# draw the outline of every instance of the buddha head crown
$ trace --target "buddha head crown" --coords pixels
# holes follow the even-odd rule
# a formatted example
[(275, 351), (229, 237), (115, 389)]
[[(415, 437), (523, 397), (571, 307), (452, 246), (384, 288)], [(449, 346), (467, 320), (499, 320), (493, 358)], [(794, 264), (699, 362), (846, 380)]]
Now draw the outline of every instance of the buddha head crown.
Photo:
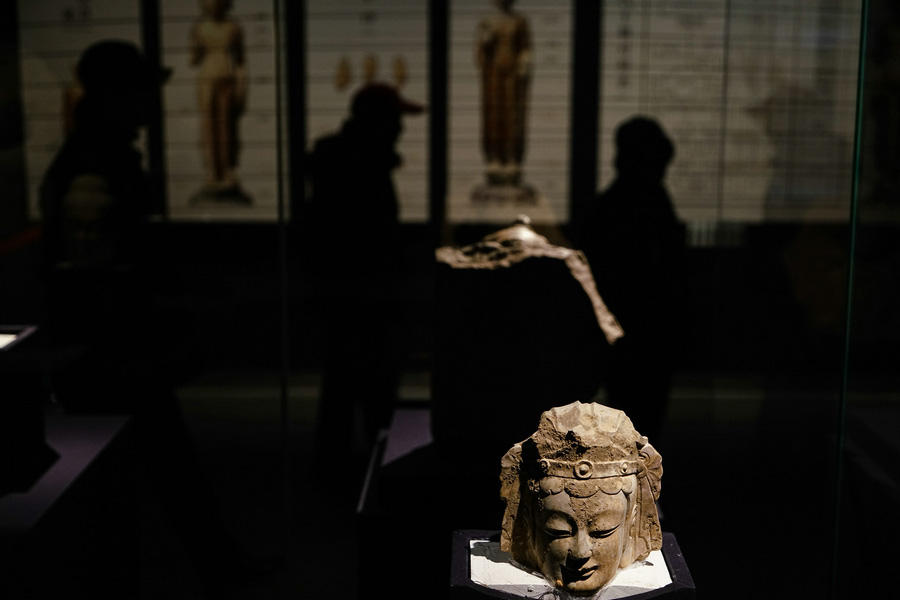
[(556, 587), (576, 595), (592, 595), (612, 580), (618, 570), (647, 557), (650, 551), (662, 548), (662, 536), (655, 502), (659, 495), (662, 471), (661, 458), (645, 437), (638, 433), (624, 412), (595, 403), (575, 403), (543, 412), (537, 431), (527, 439), (513, 446), (501, 460), (501, 496), (506, 504), (501, 533), (501, 549), (508, 552), (521, 565), (538, 570)]

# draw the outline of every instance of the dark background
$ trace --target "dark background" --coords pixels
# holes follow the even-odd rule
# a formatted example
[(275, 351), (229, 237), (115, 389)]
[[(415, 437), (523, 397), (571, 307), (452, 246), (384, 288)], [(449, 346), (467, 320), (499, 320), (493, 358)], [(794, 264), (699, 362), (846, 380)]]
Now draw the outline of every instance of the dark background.
[[(879, 176), (871, 156), (893, 156), (900, 140), (884, 133), (882, 105), (897, 106), (900, 98), (884, 81), (866, 78), (864, 69), (858, 148), (869, 149), (859, 162), (851, 209), (844, 223), (766, 223), (745, 226), (726, 244), (688, 248), (684, 351), (676, 357), (676, 376), (663, 437), (653, 443), (664, 457), (663, 529), (675, 533), (702, 598), (833, 597), (852, 589), (854, 598), (882, 590), (897, 554), (898, 448), (900, 238), (897, 224), (871, 208), (900, 206), (900, 190), (871, 184)], [(289, 566), (273, 579), (245, 591), (246, 597), (305, 598), (332, 592), (366, 595), (383, 583), (357, 580), (358, 568), (390, 538), (405, 537), (409, 551), (416, 552), (416, 524), (383, 522), (380, 539), (357, 539), (354, 495), (334, 501), (304, 475), (311, 448), (324, 343), (319, 296), (297, 264), (296, 221), (268, 224), (194, 224), (161, 222), (156, 232), (166, 250), (172, 285), (160, 295), (177, 324), (190, 328), (203, 365), (178, 391), (186, 418), (227, 516), (256, 553), (285, 553)], [(427, 410), (433, 350), (434, 288), (433, 251), (439, 245), (472, 243), (492, 226), (449, 227), (442, 219), (446, 182), (447, 2), (431, 4), (431, 222), (401, 228), (409, 279), (400, 298), (405, 312), (401, 406)], [(40, 228), (26, 219), (14, 2), (3, 2), (0, 17), (0, 174), (0, 323), (41, 323), (43, 316), (42, 288), (36, 277)], [(572, 216), (576, 220), (595, 188), (600, 2), (577, 0), (576, 7), (572, 120)], [(194, 575), (152, 504), (140, 501), (141, 588), (143, 597), (195, 597)], [(286, 163), (292, 174), (303, 173), (303, 2), (286, 2), (290, 152)], [(863, 67), (887, 60), (878, 25), (900, 26), (885, 0), (868, 3)], [(805, 252), (799, 276), (823, 301), (812, 307), (797, 297), (797, 271), (790, 271), (789, 258), (798, 247)], [(823, 329), (810, 311), (835, 309), (847, 315), (838, 328)], [(156, 178), (162, 155), (159, 120), (151, 129), (149, 153)], [(153, 53), (155, 18), (146, 19), (146, 50)], [(295, 221), (302, 217), (302, 198), (290, 198)], [(155, 15), (155, 1), (144, 1), (144, 15)], [(857, 189), (874, 189), (874, 197), (858, 198)], [(64, 563), (45, 567), (50, 578)]]

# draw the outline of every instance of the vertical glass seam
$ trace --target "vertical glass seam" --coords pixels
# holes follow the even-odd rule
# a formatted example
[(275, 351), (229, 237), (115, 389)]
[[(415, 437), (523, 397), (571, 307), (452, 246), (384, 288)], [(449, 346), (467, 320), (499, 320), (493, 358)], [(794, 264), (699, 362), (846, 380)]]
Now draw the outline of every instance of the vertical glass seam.
[(850, 345), (855, 255), (857, 231), (860, 167), (863, 121), (863, 108), (868, 20), (868, 0), (863, 0), (861, 8), (858, 66), (856, 97), (856, 116), (853, 158), (853, 172), (851, 188), (851, 200), (849, 216), (849, 239), (848, 250), (847, 291), (844, 332), (843, 368), (836, 420), (836, 474), (832, 550), (831, 581), (830, 598), (836, 598), (839, 568), (841, 514), (843, 499), (844, 459), (844, 445), (846, 441), (846, 420), (849, 373)]

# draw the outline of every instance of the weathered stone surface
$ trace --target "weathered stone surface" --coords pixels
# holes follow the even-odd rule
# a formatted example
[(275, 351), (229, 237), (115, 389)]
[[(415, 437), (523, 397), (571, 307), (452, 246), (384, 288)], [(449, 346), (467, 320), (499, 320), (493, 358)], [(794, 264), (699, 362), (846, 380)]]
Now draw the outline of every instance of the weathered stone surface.
[(550, 244), (546, 238), (536, 233), (530, 226), (530, 219), (524, 215), (519, 215), (513, 225), (487, 236), (481, 241), (463, 248), (443, 247), (436, 251), (437, 261), (456, 269), (492, 270), (509, 268), (530, 258), (551, 258), (564, 262), (570, 273), (578, 282), (589, 299), (596, 319), (607, 340), (611, 344), (624, 335), (623, 330), (598, 293), (591, 270), (582, 252), (567, 248)]
[(528, 110), (528, 92), (533, 65), (530, 28), (527, 18), (513, 10), (511, 0), (494, 3), (499, 10), (481, 20), (478, 27), (475, 54), (477, 65), (481, 74), (482, 96), (481, 110), (482, 116), (482, 148), (486, 164), (485, 176), (489, 184), (518, 184), (520, 180), (526, 140), (526, 117)]
[(506, 505), (501, 534), (501, 548), (522, 565), (539, 571), (557, 587), (575, 595), (592, 595), (609, 582), (619, 570), (661, 548), (662, 536), (655, 502), (660, 492), (661, 458), (645, 437), (638, 433), (624, 412), (597, 404), (575, 402), (543, 413), (537, 431), (524, 441), (513, 446), (501, 460), (501, 496)]
[[(482, 463), (485, 455), (502, 455), (511, 440), (522, 439), (533, 431), (535, 415), (546, 409), (546, 398), (553, 397), (559, 404), (591, 400), (606, 378), (611, 344), (624, 333), (598, 293), (589, 267), (580, 252), (552, 244), (530, 226), (524, 215), (516, 223), (463, 247), (444, 246), (436, 251), (436, 307), (434, 337), (434, 368), (432, 382), (432, 430), (438, 450), (448, 449), (453, 458), (467, 464), (466, 468)], [(483, 471), (484, 494), (495, 487), (496, 473), (492, 467)]]

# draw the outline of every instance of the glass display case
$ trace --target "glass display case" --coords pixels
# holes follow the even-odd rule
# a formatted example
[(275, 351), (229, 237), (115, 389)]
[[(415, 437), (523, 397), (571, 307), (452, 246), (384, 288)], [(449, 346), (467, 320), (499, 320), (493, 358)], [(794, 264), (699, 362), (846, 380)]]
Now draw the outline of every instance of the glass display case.
[[(151, 303), (180, 374), (174, 389), (188, 431), (224, 515), (253, 552), (288, 558), (277, 579), (305, 593), (329, 589), (324, 566), (307, 560), (313, 537), (336, 552), (349, 541), (345, 585), (361, 591), (380, 540), (358, 535), (353, 519), (373, 450), (396, 407), (429, 413), (436, 355), (435, 248), (468, 245), (524, 215), (549, 243), (586, 251), (600, 292), (616, 313), (616, 277), (644, 289), (621, 306), (623, 328), (654, 348), (638, 373), (661, 374), (655, 446), (663, 457), (662, 530), (674, 534), (702, 597), (814, 597), (874, 594), (887, 586), (898, 537), (900, 346), (900, 183), (894, 163), (900, 154), (900, 13), (889, 0), (596, 0), (498, 2), (450, 0), (176, 2), (167, 0), (21, 0), (1, 8), (0, 161), (4, 193), (0, 205), (0, 323), (46, 323), (48, 304), (41, 274), (42, 179), (75, 123), (75, 109), (84, 91), (76, 76), (77, 61), (87, 46), (104, 39), (126, 40), (171, 74), (150, 101), (150, 118), (137, 139), (152, 206), (147, 215), (153, 270)], [(656, 124), (672, 148), (657, 189), (676, 241), (665, 247), (645, 187), (631, 195), (618, 213), (602, 213), (626, 168), (622, 125), (637, 117)], [(321, 148), (355, 126), (361, 89), (389, 89), (391, 106), (402, 113), (397, 136), (376, 160), (357, 154), (359, 143), (344, 147), (329, 174), (349, 200), (322, 206)], [(384, 206), (368, 169), (386, 156)], [(603, 385), (590, 401), (628, 403)], [(324, 509), (315, 506), (323, 488), (344, 499)], [(641, 137), (634, 145), (640, 161), (650, 160), (651, 142)], [(497, 495), (465, 501), (498, 504), (496, 529), (503, 511)], [(474, 334), (471, 344), (495, 344)]]

